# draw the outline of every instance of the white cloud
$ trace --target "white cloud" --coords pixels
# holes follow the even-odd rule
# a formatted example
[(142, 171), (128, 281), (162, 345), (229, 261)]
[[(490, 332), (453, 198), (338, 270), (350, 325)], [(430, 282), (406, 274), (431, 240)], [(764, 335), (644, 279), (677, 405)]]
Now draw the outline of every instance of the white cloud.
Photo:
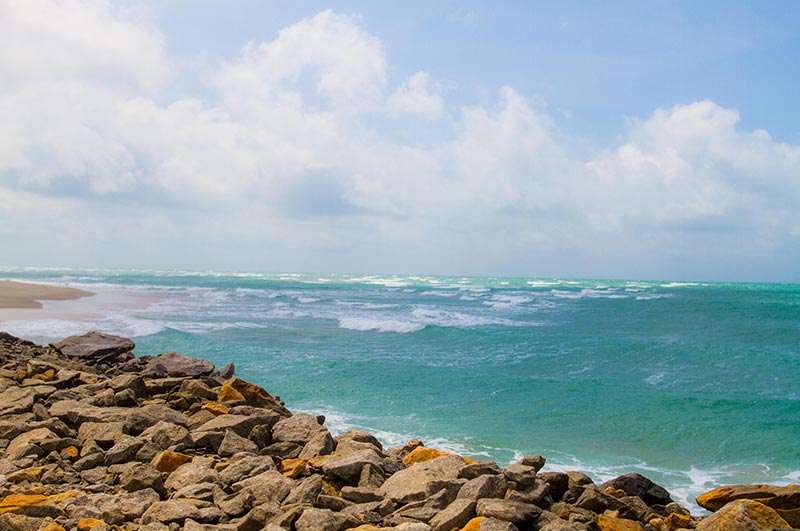
[[(451, 116), (429, 73), (417, 71), (387, 95), (387, 63), (380, 41), (365, 30), (356, 18), (325, 11), (282, 30), (273, 41), (250, 44), (211, 75), (219, 99), (188, 98), (162, 103), (154, 94), (171, 73), (161, 34), (105, 2), (0, 2), (0, 34), (12, 36), (15, 46), (0, 53), (0, 97), (0, 240), (19, 244), (33, 257), (35, 244), (75, 241), (72, 263), (94, 255), (94, 247), (129, 258), (142, 249), (159, 265), (203, 266), (248, 267), (296, 269), (432, 268), (439, 271), (592, 274), (625, 270), (626, 264), (677, 256), (676, 264), (704, 253), (708, 262), (745, 256), (744, 240), (778, 256), (796, 248), (800, 230), (800, 147), (775, 142), (764, 131), (740, 132), (738, 113), (707, 101), (657, 110), (648, 118), (631, 120), (622, 144), (587, 161), (570, 158), (568, 145), (544, 109), (509, 86), (500, 90), (497, 106), (470, 106)], [(394, 115), (425, 129), (434, 117), (450, 136), (433, 144), (402, 145), (391, 133)]]
[(388, 100), (389, 112), (394, 115), (413, 115), (433, 119), (438, 118), (444, 111), (443, 98), (438, 94), (431, 91), (432, 86), (436, 87), (431, 82), (430, 75), (426, 72), (417, 72), (405, 80)]

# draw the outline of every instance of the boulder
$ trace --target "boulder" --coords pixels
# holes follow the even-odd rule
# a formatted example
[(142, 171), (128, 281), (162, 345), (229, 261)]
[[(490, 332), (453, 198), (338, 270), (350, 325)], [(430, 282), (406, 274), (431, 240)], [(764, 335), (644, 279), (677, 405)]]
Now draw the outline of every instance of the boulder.
[(475, 515), (476, 501), (465, 498), (461, 498), (454, 501), (430, 520), (429, 525), (436, 531), (451, 531), (465, 526)]
[(471, 499), (476, 501), (481, 498), (504, 498), (507, 488), (507, 482), (503, 475), (493, 475), (485, 474), (470, 480), (462, 486), (458, 493), (457, 497)]
[(97, 360), (111, 358), (134, 350), (136, 344), (130, 339), (94, 331), (78, 336), (71, 336), (63, 340), (49, 345), (64, 355), (69, 357), (90, 360)]
[(194, 505), (188, 502), (180, 500), (168, 500), (154, 503), (142, 516), (141, 520), (143, 524), (148, 524), (154, 522), (167, 524), (173, 522), (181, 524), (187, 519), (199, 520), (200, 514), (198, 508)]
[(641, 524), (633, 520), (623, 518), (619, 518), (600, 514), (597, 519), (597, 525), (600, 531), (642, 531), (642, 527)]
[(437, 480), (456, 479), (466, 464), (459, 456), (444, 456), (432, 460), (413, 464), (407, 468), (397, 472), (387, 479), (379, 489), (379, 494), (392, 499), (401, 503), (406, 503), (423, 499), (425, 496), (430, 483)]
[(196, 457), (190, 462), (180, 466), (168, 476), (165, 482), (165, 487), (171, 491), (175, 491), (192, 484), (207, 482), (216, 482), (218, 479), (218, 474), (214, 468), (214, 462), (211, 458)]
[(628, 473), (604, 483), (599, 486), (602, 491), (611, 488), (624, 491), (629, 496), (634, 496), (638, 497), (648, 505), (667, 505), (673, 501), (666, 489), (656, 484), (649, 479), (637, 473)]
[(510, 522), (521, 528), (528, 526), (534, 522), (541, 515), (542, 510), (536, 506), (523, 503), (497, 499), (482, 499), (477, 501), (476, 512), (478, 516), (491, 517)]
[(214, 366), (208, 361), (190, 357), (174, 352), (170, 352), (160, 355), (150, 360), (142, 372), (142, 376), (147, 377), (158, 377), (163, 374), (170, 377), (192, 377), (194, 378), (207, 375), (214, 371)]
[(308, 414), (299, 413), (279, 421), (272, 427), (272, 436), (274, 441), (291, 442), (302, 445), (306, 444), (320, 434), (328, 433), (328, 431), (324, 426), (320, 425), (316, 417)]
[(130, 492), (134, 492), (148, 489), (156, 492), (163, 496), (166, 492), (161, 473), (156, 468), (149, 464), (137, 464), (123, 472), (120, 476), (119, 481), (120, 486), (126, 491)]
[(235, 492), (242, 491), (249, 491), (253, 495), (254, 501), (254, 505), (258, 505), (269, 502), (281, 503), (288, 495), (295, 483), (276, 470), (268, 470), (257, 475), (246, 478), (233, 484), (231, 489)]
[(224, 437), (217, 451), (218, 455), (225, 457), (229, 457), (242, 452), (250, 453), (254, 454), (258, 452), (258, 446), (253, 442), (248, 439), (241, 436), (231, 429), (227, 429), (225, 433)]
[(330, 459), (326, 460), (322, 468), (326, 475), (343, 480), (353, 485), (357, 485), (361, 476), (362, 469), (366, 465), (379, 466), (382, 458), (372, 449), (363, 450), (341, 457), (334, 456)]
[(696, 526), (697, 531), (765, 531), (779, 529), (790, 529), (791, 527), (775, 510), (759, 502), (744, 498), (735, 500), (727, 504), (716, 512), (702, 519)]
[(697, 497), (697, 502), (701, 507), (715, 512), (732, 501), (740, 499), (752, 499), (776, 510), (794, 527), (800, 527), (800, 486), (794, 485), (788, 485), (783, 487), (759, 484), (753, 485), (733, 485), (716, 488)]

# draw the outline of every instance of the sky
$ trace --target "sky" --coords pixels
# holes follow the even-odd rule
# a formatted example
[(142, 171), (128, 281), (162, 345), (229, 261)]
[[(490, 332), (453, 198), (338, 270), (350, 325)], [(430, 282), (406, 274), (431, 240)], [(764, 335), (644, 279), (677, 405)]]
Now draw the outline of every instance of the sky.
[(0, 0), (0, 264), (11, 265), (219, 270), (479, 275), (498, 276), (800, 282), (800, 4), (794, 1), (746, 2), (536, 2), (369, 2), (158, 0)]

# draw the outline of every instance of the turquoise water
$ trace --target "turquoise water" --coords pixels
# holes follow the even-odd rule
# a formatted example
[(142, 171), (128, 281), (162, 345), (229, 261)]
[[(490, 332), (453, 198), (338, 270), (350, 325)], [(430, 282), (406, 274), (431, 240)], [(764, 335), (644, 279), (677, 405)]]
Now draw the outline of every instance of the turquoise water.
[(800, 479), (800, 285), (438, 277), (204, 273), (2, 268), (0, 277), (50, 282), (93, 290), (158, 295), (144, 307), (110, 311), (87, 322), (58, 319), (4, 322), (0, 328), (40, 340), (58, 338), (93, 328), (135, 337), (139, 355), (175, 350), (223, 364), (234, 360), (238, 375), (260, 384), (286, 401), (291, 410), (324, 413), (333, 432), (359, 426), (377, 433), (389, 446), (420, 436), (427, 444), (505, 463), (525, 454), (542, 453), (551, 469), (583, 469), (599, 480), (636, 470), (664, 485), (682, 502), (720, 483), (757, 482), (786, 483)]

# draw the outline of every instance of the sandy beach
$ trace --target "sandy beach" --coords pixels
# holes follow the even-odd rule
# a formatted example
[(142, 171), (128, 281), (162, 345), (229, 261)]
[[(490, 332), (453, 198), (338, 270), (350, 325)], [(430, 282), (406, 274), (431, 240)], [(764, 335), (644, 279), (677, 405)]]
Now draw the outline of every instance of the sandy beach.
[(46, 285), (6, 280), (0, 280), (0, 309), (40, 309), (44, 306), (41, 301), (61, 301), (72, 300), (94, 296), (93, 292), (67, 287)]

